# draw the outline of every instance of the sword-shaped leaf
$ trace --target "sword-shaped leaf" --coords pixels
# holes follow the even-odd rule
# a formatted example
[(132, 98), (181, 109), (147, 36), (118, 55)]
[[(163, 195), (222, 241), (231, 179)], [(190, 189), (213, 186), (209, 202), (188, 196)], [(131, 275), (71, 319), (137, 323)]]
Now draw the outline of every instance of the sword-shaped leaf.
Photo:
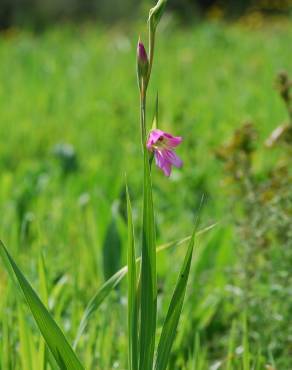
[(163, 327), (160, 339), (157, 350), (157, 355), (155, 365), (155, 370), (165, 370), (167, 366), (172, 345), (173, 345), (178, 324), (181, 313), (186, 290), (187, 283), (189, 275), (193, 251), (194, 246), (195, 230), (190, 241), (188, 248), (179, 276), (169, 307), (168, 311)]
[(14, 261), (2, 242), (0, 240), (0, 253), (8, 272), (13, 279), (13, 272), (16, 279), (17, 283), (24, 295), (33, 316), (47, 344), (58, 364), (62, 370), (84, 370), (77, 356), (68, 342), (63, 333), (50, 314), (40, 299)]

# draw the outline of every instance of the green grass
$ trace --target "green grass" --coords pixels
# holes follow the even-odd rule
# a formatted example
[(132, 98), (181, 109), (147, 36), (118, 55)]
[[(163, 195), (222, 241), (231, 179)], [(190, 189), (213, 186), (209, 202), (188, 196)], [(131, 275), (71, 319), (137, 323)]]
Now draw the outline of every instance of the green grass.
[[(135, 69), (135, 52), (137, 37), (143, 27), (124, 31), (119, 29), (105, 30), (89, 24), (79, 28), (67, 26), (53, 28), (38, 36), (13, 30), (0, 34), (0, 128), (2, 135), (0, 151), (0, 236), (19, 267), (45, 302), (47, 294), (50, 311), (70, 342), (74, 342), (86, 306), (113, 270), (127, 264), (127, 238), (125, 180), (126, 171), (131, 196), (135, 234), (140, 235), (143, 227), (138, 221), (142, 212), (143, 157), (141, 151), (139, 124), (139, 103)], [(190, 283), (170, 361), (170, 369), (203, 369), (220, 362), (223, 369), (248, 369), (256, 363), (260, 370), (268, 363), (284, 370), (289, 370), (289, 357), (284, 358), (261, 342), (261, 331), (256, 338), (256, 346), (249, 345), (246, 322), (241, 316), (236, 317), (233, 326), (231, 320), (237, 301), (226, 293), (226, 287), (236, 283), (236, 276), (227, 274), (228, 268), (236, 265), (238, 242), (234, 233), (234, 220), (228, 214), (228, 193), (222, 185), (222, 166), (214, 159), (214, 150), (245, 120), (251, 118), (260, 132), (260, 142), (287, 116), (283, 105), (273, 87), (275, 74), (281, 69), (291, 70), (291, 23), (269, 24), (260, 29), (249, 29), (243, 26), (206, 23), (190, 29), (182, 30), (164, 22), (160, 27), (148, 101), (154, 113), (157, 89), (160, 97), (159, 127), (184, 137), (184, 144), (177, 150), (184, 161), (184, 169), (174, 172), (169, 181), (154, 167), (153, 176), (153, 199), (156, 212), (156, 232), (158, 244), (188, 236), (193, 226), (203, 192), (208, 196), (202, 219), (203, 226), (219, 221), (219, 226), (200, 237), (190, 274)], [(127, 298), (126, 284), (122, 282), (100, 306), (89, 320), (76, 348), (77, 355), (85, 369), (128, 369), (127, 358), (128, 347), (126, 306)], [(4, 267), (0, 264), (0, 370), (31, 370), (31, 359), (37, 356), (39, 365), (48, 361), (55, 370), (55, 364), (49, 352), (45, 351), (37, 329), (26, 306), (19, 302)], [(183, 245), (157, 255), (158, 281), (158, 343), (171, 297), (187, 248)], [(260, 150), (254, 164), (260, 169), (270, 164), (275, 158)], [(56, 144), (67, 143), (74, 147), (73, 156), (56, 155)], [(136, 244), (137, 255), (141, 248)]]

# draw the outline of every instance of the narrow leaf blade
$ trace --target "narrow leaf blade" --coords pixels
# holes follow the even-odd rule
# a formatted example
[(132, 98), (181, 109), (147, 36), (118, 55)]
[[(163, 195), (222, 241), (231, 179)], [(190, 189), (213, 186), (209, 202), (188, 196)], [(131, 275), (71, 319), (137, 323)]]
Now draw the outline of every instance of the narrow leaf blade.
[(12, 268), (8, 268), (9, 274), (13, 270), (19, 286), (21, 289), (26, 299), (27, 303), (42, 334), (47, 343), (47, 344), (61, 369), (80, 370), (84, 370), (84, 369), (75, 353), (68, 342), (63, 333), (39, 298), (38, 296), (24, 276), (10, 255), (2, 242), (0, 242), (0, 253), (6, 267), (8, 265)]
[(181, 313), (186, 290), (187, 283), (189, 275), (193, 251), (194, 246), (195, 230), (189, 243), (188, 249), (185, 257), (173, 295), (171, 300), (166, 318), (163, 327), (160, 339), (157, 350), (157, 354), (155, 366), (155, 370), (165, 370), (167, 367), (169, 356), (174, 340), (179, 320)]
[(158, 91), (156, 97), (155, 111), (152, 124), (152, 130), (157, 129), (158, 129), (159, 125), (159, 102)]
[(152, 189), (150, 169), (148, 152), (144, 149), (144, 188), (143, 211), (142, 244), (141, 275), (141, 302), (140, 311), (141, 315), (140, 324), (140, 349), (139, 370), (152, 369), (153, 365), (154, 350), (155, 344), (156, 318), (157, 304), (157, 292), (156, 269), (155, 227), (152, 194)]
[[(42, 301), (46, 305), (48, 305), (49, 298), (47, 282), (46, 273), (45, 262), (44, 257), (41, 253), (39, 256), (38, 263), (38, 273), (39, 277), (40, 293), (40, 297)], [(40, 370), (45, 370), (46, 368), (46, 355), (47, 349), (46, 344), (44, 339), (43, 338), (40, 340), (38, 352), (39, 361), (38, 365)]]
[(135, 245), (134, 234), (134, 230), (132, 216), (132, 211), (128, 188), (126, 186), (127, 204), (128, 226), (128, 348), (129, 366), (129, 370), (138, 370), (138, 322), (137, 299), (137, 287), (136, 266)]

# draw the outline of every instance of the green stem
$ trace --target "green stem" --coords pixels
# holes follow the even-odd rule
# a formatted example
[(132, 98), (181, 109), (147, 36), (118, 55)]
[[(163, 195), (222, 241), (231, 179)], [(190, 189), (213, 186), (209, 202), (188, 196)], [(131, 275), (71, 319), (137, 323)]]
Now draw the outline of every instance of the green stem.
[(152, 29), (151, 25), (149, 25), (149, 64), (147, 77), (146, 88), (146, 90), (150, 79), (152, 68), (154, 55), (155, 41), (155, 30)]
[[(143, 93), (143, 89), (141, 89), (140, 98), (140, 112), (141, 132), (141, 139), (142, 145), (143, 155), (145, 154), (146, 146), (147, 135), (146, 130), (146, 94)], [(150, 156), (149, 154), (149, 159), (150, 173), (154, 156), (152, 153)]]
[(142, 87), (140, 93), (140, 114), (141, 132), (141, 136), (142, 146), (143, 154), (146, 149), (146, 89), (144, 89), (144, 81), (142, 81)]

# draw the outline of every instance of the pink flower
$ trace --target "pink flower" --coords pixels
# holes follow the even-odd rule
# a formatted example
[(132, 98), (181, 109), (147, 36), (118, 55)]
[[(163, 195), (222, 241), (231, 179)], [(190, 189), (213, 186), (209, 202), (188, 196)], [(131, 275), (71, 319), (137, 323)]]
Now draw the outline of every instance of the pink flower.
[(155, 160), (156, 164), (164, 173), (168, 177), (171, 173), (171, 166), (173, 165), (178, 168), (182, 167), (183, 163), (181, 159), (177, 156), (173, 149), (177, 146), (182, 142), (182, 137), (175, 137), (170, 134), (163, 131), (159, 129), (153, 129), (149, 134), (146, 146), (149, 151), (154, 152)]

